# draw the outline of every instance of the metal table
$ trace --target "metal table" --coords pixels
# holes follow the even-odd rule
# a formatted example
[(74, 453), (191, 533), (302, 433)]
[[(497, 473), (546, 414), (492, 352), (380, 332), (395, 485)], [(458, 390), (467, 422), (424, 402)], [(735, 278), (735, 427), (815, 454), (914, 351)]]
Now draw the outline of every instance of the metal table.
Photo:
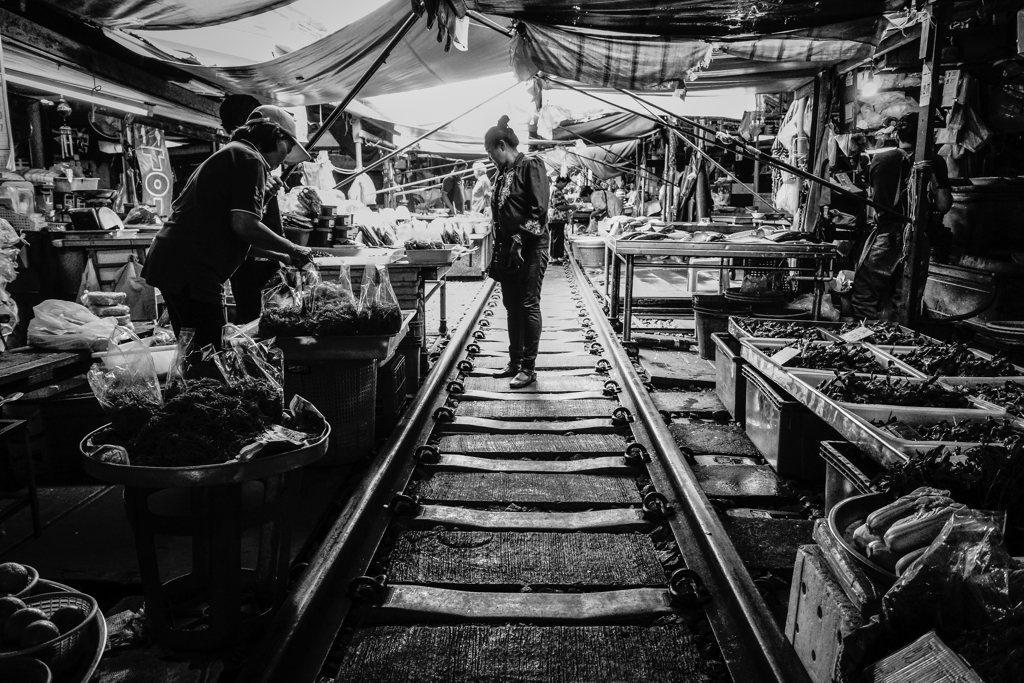
[[(606, 292), (610, 300), (610, 318), (616, 319), (619, 312), (619, 294), (622, 265), (625, 264), (625, 289), (623, 301), (623, 341), (631, 341), (634, 276), (635, 264), (638, 257), (642, 260), (652, 257), (678, 257), (720, 259), (718, 267), (701, 266), (701, 270), (716, 269), (721, 271), (720, 289), (724, 288), (727, 281), (725, 272), (738, 267), (732, 263), (732, 259), (769, 259), (773, 260), (810, 259), (814, 261), (813, 269), (789, 263), (783, 266), (756, 265), (756, 270), (811, 271), (811, 275), (794, 276), (815, 283), (814, 318), (818, 318), (824, 282), (830, 279), (830, 264), (839, 254), (834, 245), (799, 242), (787, 242), (778, 244), (730, 242), (696, 243), (672, 240), (652, 241), (615, 240), (604, 234)], [(692, 263), (658, 263), (658, 268), (692, 269)]]

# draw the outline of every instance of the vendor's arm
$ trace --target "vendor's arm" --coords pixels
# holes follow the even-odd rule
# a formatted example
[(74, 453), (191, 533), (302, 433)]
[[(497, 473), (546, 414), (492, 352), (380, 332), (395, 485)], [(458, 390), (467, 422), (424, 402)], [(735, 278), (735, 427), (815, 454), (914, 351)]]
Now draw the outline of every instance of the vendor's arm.
[(296, 261), (300, 265), (309, 260), (310, 249), (297, 245), (282, 237), (275, 234), (272, 230), (262, 223), (255, 214), (242, 210), (233, 210), (231, 214), (231, 229), (240, 239), (258, 250), (275, 253), (287, 256), (294, 266)]
[(525, 178), (527, 205), (520, 230), (521, 237), (527, 242), (535, 240), (544, 233), (547, 220), (550, 195), (550, 184), (546, 174), (544, 163), (541, 159), (530, 159), (526, 161)]
[(265, 250), (260, 248), (252, 247), (249, 253), (249, 257), (262, 258), (277, 261), (288, 265), (291, 261), (291, 257), (286, 254), (274, 251)]
[(268, 182), (265, 164), (259, 159), (250, 159), (238, 164), (230, 180), (230, 227), (237, 237), (250, 246), (261, 250), (285, 255), (300, 265), (309, 259), (310, 250), (295, 244), (275, 232), (261, 221), (264, 211), (264, 192)]

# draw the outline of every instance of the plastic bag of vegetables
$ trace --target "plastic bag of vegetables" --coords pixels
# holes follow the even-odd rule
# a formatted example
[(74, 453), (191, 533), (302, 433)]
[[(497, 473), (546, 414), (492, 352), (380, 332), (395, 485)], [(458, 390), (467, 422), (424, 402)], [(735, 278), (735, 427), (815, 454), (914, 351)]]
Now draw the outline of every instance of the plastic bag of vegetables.
[(361, 287), (358, 312), (360, 334), (375, 335), (388, 335), (398, 333), (402, 323), (401, 311), (389, 279), (387, 268), (380, 264), (369, 264), (365, 266)]

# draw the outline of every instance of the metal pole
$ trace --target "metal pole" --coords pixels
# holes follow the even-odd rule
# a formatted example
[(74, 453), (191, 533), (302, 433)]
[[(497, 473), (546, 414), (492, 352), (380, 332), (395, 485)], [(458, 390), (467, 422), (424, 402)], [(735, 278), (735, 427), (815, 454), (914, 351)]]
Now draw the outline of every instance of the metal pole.
[(428, 131), (403, 147), (397, 149), (390, 154), (379, 159), (360, 171), (347, 175), (346, 179), (336, 185), (335, 189), (346, 183), (361, 173), (365, 173), (378, 167), (384, 163), (396, 157), (417, 144), (421, 141), (434, 134), (460, 118), (481, 107), (512, 89), (519, 84), (515, 83), (502, 91), (497, 93), (460, 114)]
[[(353, 88), (349, 91), (341, 102), (308, 140), (307, 150), (312, 149), (319, 140), (341, 116), (346, 108), (386, 61), (396, 46), (408, 33), (419, 18), (422, 12), (422, 4), (415, 3), (418, 9), (409, 13), (395, 34)], [(297, 164), (286, 169), (282, 174), (282, 179), (286, 180), (297, 167)]]

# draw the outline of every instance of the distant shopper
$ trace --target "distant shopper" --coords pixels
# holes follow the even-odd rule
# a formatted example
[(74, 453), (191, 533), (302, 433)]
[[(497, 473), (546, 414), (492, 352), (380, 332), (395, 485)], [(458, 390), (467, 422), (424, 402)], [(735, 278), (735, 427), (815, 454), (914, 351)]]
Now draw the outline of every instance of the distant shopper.
[(571, 220), (573, 207), (566, 198), (565, 189), (569, 181), (569, 177), (559, 176), (555, 181), (555, 186), (551, 193), (550, 204), (549, 230), (551, 235), (550, 254), (553, 263), (562, 264), (565, 257), (565, 230), (567, 222)]
[(472, 201), (471, 208), (473, 212), (482, 214), (487, 212), (490, 204), (491, 196), (491, 182), (487, 176), (485, 163), (479, 162), (475, 162), (472, 166), (475, 178), (475, 182), (472, 193)]
[(465, 213), (464, 184), (462, 174), (466, 170), (467, 166), (465, 162), (461, 162), (455, 166), (453, 173), (444, 178), (442, 186), (442, 200), (446, 208), (451, 212), (455, 214)]
[(513, 130), (508, 127), (509, 116), (502, 116), (497, 125), (488, 130), (484, 138), (486, 152), (498, 170), (491, 202), (491, 209), (496, 229), (494, 254), (488, 275), (500, 283), (503, 302), (507, 312), (509, 340), (509, 364), (496, 376), (513, 378), (510, 385), (514, 389), (528, 386), (537, 380), (535, 368), (542, 328), (540, 299), (544, 273), (548, 259), (549, 234), (547, 225), (550, 188), (543, 161), (538, 158), (527, 159), (518, 149), (519, 139)]

